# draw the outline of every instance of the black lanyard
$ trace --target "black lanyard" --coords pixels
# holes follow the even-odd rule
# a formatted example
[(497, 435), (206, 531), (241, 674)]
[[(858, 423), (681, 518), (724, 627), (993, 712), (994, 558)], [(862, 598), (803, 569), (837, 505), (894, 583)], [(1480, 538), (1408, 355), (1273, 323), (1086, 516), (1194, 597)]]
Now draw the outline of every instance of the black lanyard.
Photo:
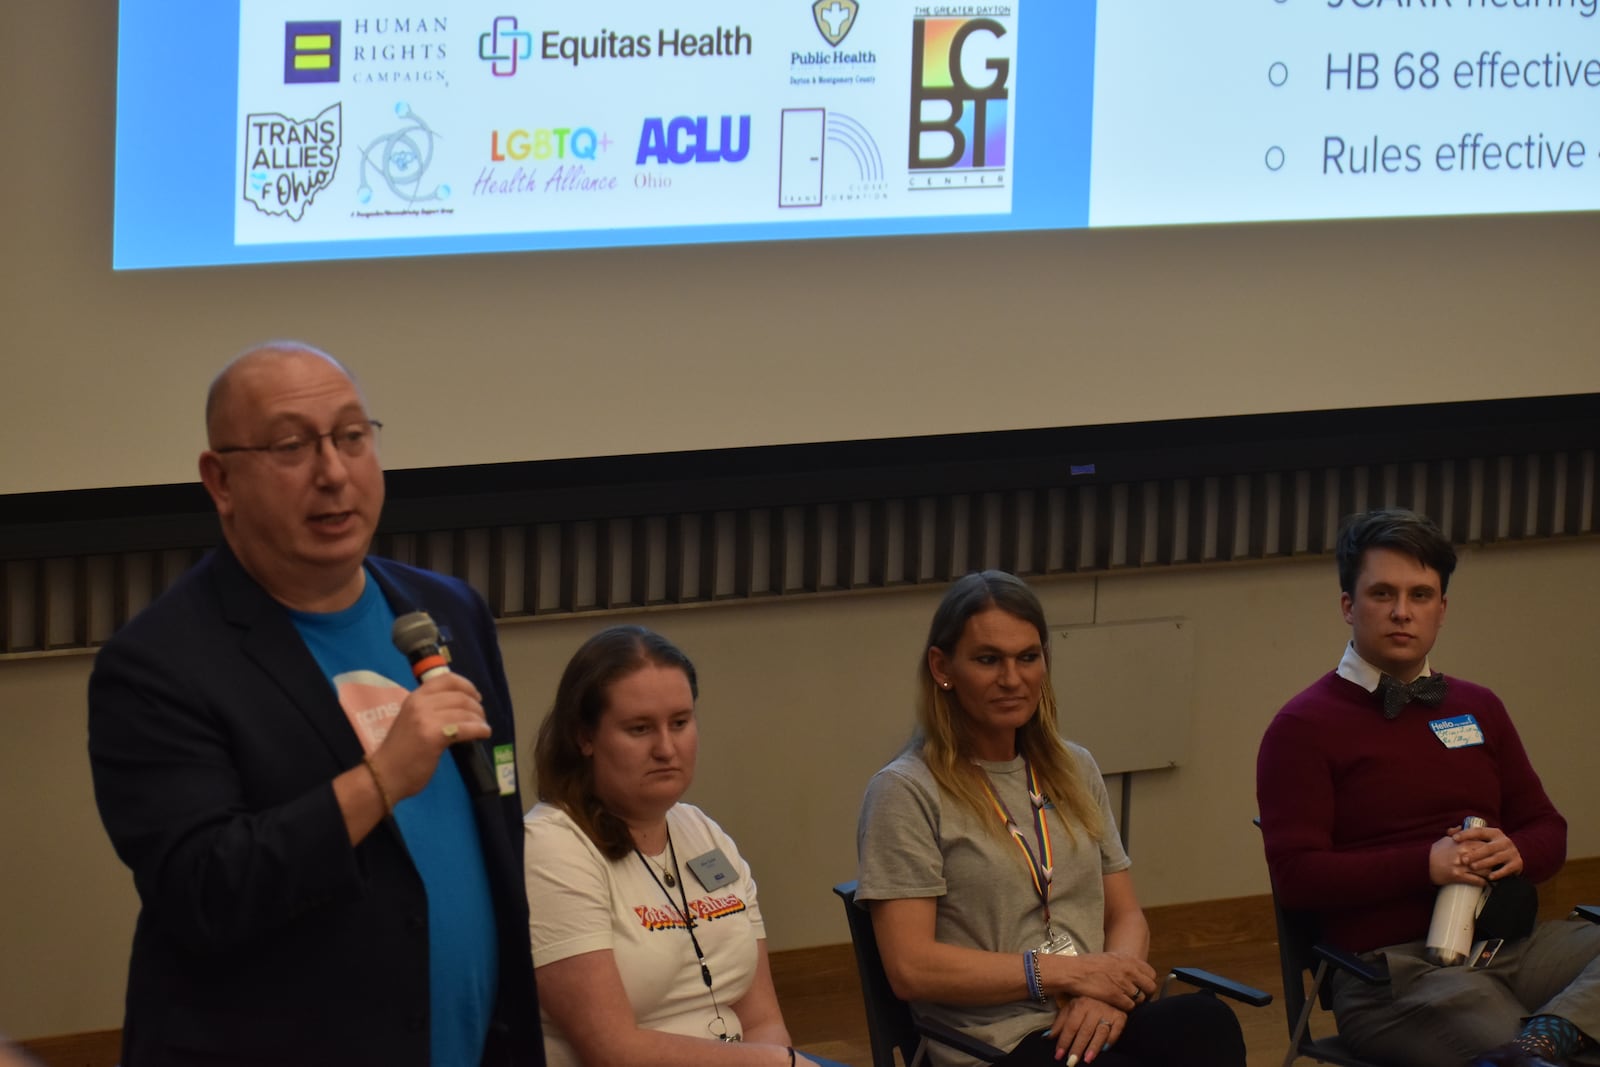
[(727, 1026), (721, 1015), (713, 988), (713, 979), (704, 953), (694, 932), (696, 923), (688, 908), (684, 880), (677, 859), (669, 828), (667, 834), (668, 844), (680, 901), (675, 905), (671, 894), (656, 873), (654, 866), (635, 845), (633, 850), (672, 908), (678, 911), (692, 944), (704, 984), (711, 998), (716, 1026), (720, 1026), (720, 1032), (712, 1028), (712, 1035), (725, 1042), (741, 1039), (728, 1036)]

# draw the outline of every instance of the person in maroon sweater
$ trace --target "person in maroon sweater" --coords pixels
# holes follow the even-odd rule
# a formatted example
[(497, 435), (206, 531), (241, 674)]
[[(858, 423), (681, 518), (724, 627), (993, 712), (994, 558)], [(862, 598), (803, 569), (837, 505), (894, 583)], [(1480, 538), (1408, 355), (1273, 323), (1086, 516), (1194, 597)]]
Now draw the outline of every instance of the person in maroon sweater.
[[(1407, 510), (1386, 509), (1355, 516), (1344, 525), (1337, 548), (1342, 610), (1353, 636), (1338, 667), (1289, 701), (1269, 724), (1258, 753), (1257, 793), (1268, 864), (1282, 906), (1317, 914), (1325, 942), (1387, 964), (1390, 986), (1371, 987), (1340, 973), (1331, 980), (1332, 1005), (1341, 1036), (1361, 1056), (1403, 1067), (1458, 1067), (1462, 1065), (1600, 1063), (1600, 926), (1575, 920), (1546, 923), (1505, 944), (1486, 969), (1433, 966), (1423, 944), (1439, 886), (1450, 884), (1493, 885), (1518, 874), (1534, 884), (1554, 876), (1566, 858), (1566, 823), (1547, 796), (1502, 703), (1489, 689), (1432, 671), (1428, 658), (1446, 614), (1446, 589), (1456, 561), (1453, 547), (1429, 519)], [(1484, 828), (1461, 829), (1466, 816), (1485, 818)]]

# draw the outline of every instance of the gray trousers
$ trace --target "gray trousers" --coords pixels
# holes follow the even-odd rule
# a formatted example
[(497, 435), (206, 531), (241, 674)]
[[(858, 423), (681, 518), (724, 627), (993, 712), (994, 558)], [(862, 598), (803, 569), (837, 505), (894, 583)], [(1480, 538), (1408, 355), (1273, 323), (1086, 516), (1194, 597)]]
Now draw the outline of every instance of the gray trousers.
[[(1427, 961), (1422, 940), (1389, 947), (1371, 955), (1387, 957), (1391, 985), (1370, 987), (1341, 972), (1331, 978), (1332, 1007), (1340, 1035), (1360, 1056), (1400, 1067), (1463, 1067), (1472, 1056), (1514, 1039), (1526, 1019), (1536, 1014), (1557, 1015), (1573, 1023), (1593, 1040), (1600, 1041), (1600, 924), (1570, 918), (1540, 924), (1528, 938), (1505, 944), (1488, 968), (1436, 967)], [(1600, 1053), (1592, 1048), (1572, 1062), (1600, 1065)]]

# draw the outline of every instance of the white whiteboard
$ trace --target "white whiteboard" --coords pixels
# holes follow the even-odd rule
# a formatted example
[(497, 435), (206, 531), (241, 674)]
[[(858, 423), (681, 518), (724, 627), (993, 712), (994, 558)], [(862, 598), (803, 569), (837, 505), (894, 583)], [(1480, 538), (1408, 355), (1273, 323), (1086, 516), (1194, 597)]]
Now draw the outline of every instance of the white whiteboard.
[(1188, 757), (1192, 722), (1194, 625), (1181, 617), (1099, 625), (1052, 627), (1052, 678), (1058, 702), (1060, 730), (1065, 737), (1090, 749), (1105, 776), (1181, 765)]

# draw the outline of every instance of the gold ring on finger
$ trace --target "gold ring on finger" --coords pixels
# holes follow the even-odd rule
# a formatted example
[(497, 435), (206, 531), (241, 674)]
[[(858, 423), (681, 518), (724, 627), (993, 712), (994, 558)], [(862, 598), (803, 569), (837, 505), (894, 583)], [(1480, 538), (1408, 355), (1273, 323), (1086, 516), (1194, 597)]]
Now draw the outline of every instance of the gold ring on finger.
[(445, 724), (442, 728), (443, 735), (448, 739), (453, 739), (457, 736), (459, 728), (457, 724), (456, 723)]

